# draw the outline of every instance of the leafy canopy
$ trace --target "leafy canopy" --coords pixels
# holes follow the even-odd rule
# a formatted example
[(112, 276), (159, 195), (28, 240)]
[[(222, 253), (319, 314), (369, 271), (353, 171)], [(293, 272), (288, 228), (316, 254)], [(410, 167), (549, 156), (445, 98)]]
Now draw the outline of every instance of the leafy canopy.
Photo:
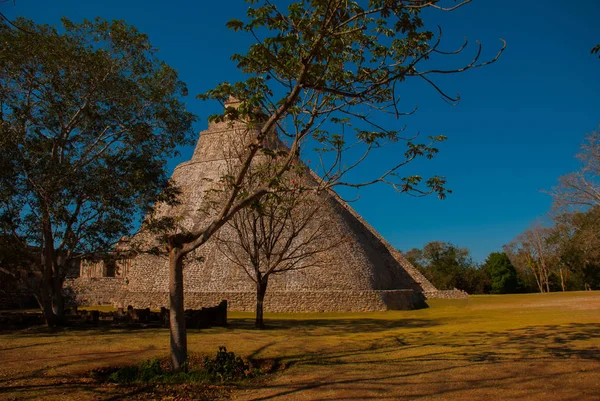
[(512, 264), (508, 256), (503, 252), (493, 252), (488, 257), (482, 267), (489, 275), (491, 280), (491, 293), (498, 294), (515, 293), (518, 289), (518, 274), (516, 269)]
[[(239, 108), (228, 107), (223, 115), (213, 116), (211, 120), (240, 119), (265, 122), (266, 130), (276, 128), (282, 137), (293, 142), (290, 151), (298, 156), (302, 150), (317, 153), (317, 162), (310, 165), (328, 187), (341, 186), (356, 188), (380, 182), (390, 185), (399, 192), (420, 195), (435, 193), (443, 199), (448, 192), (445, 177), (436, 176), (425, 179), (419, 175), (400, 175), (400, 168), (417, 158), (433, 158), (438, 152), (437, 144), (446, 138), (442, 135), (429, 137), (422, 142), (413, 137), (403, 135), (403, 127), (394, 123), (392, 127), (382, 127), (379, 118), (388, 115), (398, 118), (406, 113), (399, 110), (401, 83), (408, 78), (421, 79), (451, 101), (457, 101), (460, 96), (450, 97), (432, 81), (432, 75), (460, 72), (495, 61), (503, 49), (491, 61), (479, 63), (479, 51), (470, 63), (458, 69), (421, 69), (421, 63), (435, 57), (451, 54), (440, 50), (441, 30), (438, 35), (424, 28), (420, 10), (436, 4), (417, 1), (372, 0), (368, 1), (324, 0), (306, 0), (289, 2), (286, 9), (269, 1), (246, 0), (250, 4), (245, 21), (231, 20), (228, 25), (232, 30), (247, 32), (257, 40), (245, 54), (236, 54), (232, 58), (249, 78), (243, 82), (222, 84), (199, 97), (203, 99), (216, 99), (224, 103), (232, 96), (243, 101)], [(371, 152), (384, 144), (403, 143), (403, 149), (384, 171), (379, 172), (372, 180), (357, 182), (346, 179), (346, 174), (362, 163)], [(262, 132), (258, 137), (259, 147), (266, 134)], [(462, 52), (463, 47), (452, 53)]]
[[(84, 254), (107, 248), (134, 227), (139, 217), (168, 185), (165, 164), (180, 145), (190, 143), (194, 116), (186, 111), (181, 99), (188, 91), (173, 69), (159, 60), (147, 37), (122, 21), (109, 22), (98, 19), (77, 24), (63, 18), (61, 30), (47, 25), (35, 25), (32, 21), (21, 19), (14, 22), (22, 29), (13, 29), (7, 24), (0, 24), (0, 42), (3, 48), (0, 65), (0, 151), (3, 155), (0, 168), (0, 219), (2, 232), (43, 248), (55, 248), (67, 255)], [(173, 191), (165, 191), (165, 199), (172, 199)]]

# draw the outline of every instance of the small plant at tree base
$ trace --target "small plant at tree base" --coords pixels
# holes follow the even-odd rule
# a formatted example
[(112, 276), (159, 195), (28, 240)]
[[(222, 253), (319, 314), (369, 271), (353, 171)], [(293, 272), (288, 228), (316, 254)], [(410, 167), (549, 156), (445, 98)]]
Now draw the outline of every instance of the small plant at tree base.
[(108, 381), (118, 383), (132, 383), (138, 381), (139, 373), (139, 368), (136, 366), (128, 366), (120, 369), (113, 373), (109, 376)]
[(147, 360), (138, 366), (128, 366), (117, 369), (111, 368), (100, 371), (92, 371), (92, 377), (98, 380), (122, 384), (141, 383), (158, 383), (169, 384), (202, 383), (210, 382), (215, 383), (223, 383), (250, 378), (256, 375), (257, 369), (252, 369), (251, 365), (233, 352), (228, 352), (224, 346), (220, 346), (214, 358), (204, 357), (202, 364), (198, 369), (194, 369), (187, 372), (172, 372), (165, 370), (158, 359)]
[(204, 358), (204, 366), (203, 370), (208, 380), (213, 381), (218, 381), (223, 382), (247, 378), (251, 375), (250, 365), (240, 357), (236, 356), (234, 352), (227, 352), (226, 347), (221, 345), (214, 359), (207, 357)]
[(162, 382), (165, 377), (166, 372), (162, 369), (159, 359), (146, 360), (139, 366), (127, 366), (117, 370), (108, 376), (108, 381), (118, 383), (127, 383), (142, 382), (146, 383), (151, 382)]
[(140, 381), (145, 382), (149, 382), (164, 375), (166, 373), (162, 368), (158, 359), (153, 359), (144, 362), (140, 365), (139, 376)]

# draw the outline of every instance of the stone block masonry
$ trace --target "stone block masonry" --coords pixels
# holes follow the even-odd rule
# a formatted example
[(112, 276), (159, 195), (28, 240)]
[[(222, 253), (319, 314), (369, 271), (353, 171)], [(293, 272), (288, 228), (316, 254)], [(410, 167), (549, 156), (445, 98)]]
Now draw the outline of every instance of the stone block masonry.
[(71, 296), (77, 305), (82, 306), (112, 305), (118, 307), (127, 307), (127, 305), (121, 305), (121, 301), (127, 292), (127, 286), (126, 279), (122, 278), (105, 277), (99, 278), (88, 278), (80, 277), (80, 278), (68, 280), (65, 283), (66, 293)]
[(422, 294), (428, 299), (468, 299), (468, 293), (461, 290), (455, 289), (453, 290), (445, 290), (427, 291)]
[[(265, 312), (356, 312), (385, 311), (391, 309), (398, 309), (409, 310), (423, 304), (424, 298), (421, 294), (411, 290), (390, 290), (386, 291), (298, 291), (291, 292), (285, 291), (267, 291), (264, 303)], [(185, 294), (185, 309), (194, 309), (217, 305), (223, 300), (227, 300), (229, 310), (253, 312), (256, 306), (256, 294), (249, 292), (192, 292)], [(127, 292), (120, 304), (129, 304), (135, 307), (147, 306), (156, 309), (168, 304), (168, 294), (153, 292)]]
[[(424, 300), (422, 293), (408, 289), (404, 290), (342, 291), (267, 291), (265, 299), (265, 312), (356, 312), (383, 311), (393, 309), (407, 310), (423, 306)], [(125, 308), (130, 305), (140, 309), (145, 308), (158, 309), (169, 306), (168, 292), (162, 291), (128, 291), (125, 279), (113, 278), (80, 278), (68, 281), (67, 286), (71, 289), (76, 303), (81, 306), (104, 305), (111, 305), (117, 308)], [(206, 292), (185, 292), (185, 309), (197, 309), (219, 305), (222, 300), (227, 300), (229, 310), (251, 312), (255, 310), (256, 302), (256, 294), (252, 292), (230, 291), (210, 291)]]

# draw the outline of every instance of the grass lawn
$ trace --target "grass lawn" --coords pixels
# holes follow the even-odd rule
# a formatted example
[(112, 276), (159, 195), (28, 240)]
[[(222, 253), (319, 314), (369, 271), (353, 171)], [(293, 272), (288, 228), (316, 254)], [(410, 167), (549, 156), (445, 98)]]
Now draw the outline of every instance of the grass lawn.
[[(453, 301), (431, 300), (429, 309), (372, 313), (320, 314), (266, 314), (268, 330), (259, 331), (252, 329), (252, 314), (231, 312), (229, 327), (188, 331), (189, 352), (214, 354), (219, 345), (225, 345), (229, 351), (251, 358), (277, 359), (286, 368), (271, 376), (224, 390), (217, 388), (207, 390), (205, 397), (229, 397), (235, 400), (352, 400), (375, 399), (400, 400), (600, 400), (600, 292), (575, 292), (544, 295), (472, 296), (467, 300)], [(44, 328), (31, 328), (17, 332), (0, 332), (0, 399), (113, 400), (147, 396), (139, 395), (140, 389), (97, 383), (85, 376), (85, 372), (98, 367), (141, 362), (146, 359), (165, 356), (168, 351), (168, 329), (125, 330), (93, 329), (87, 330), (73, 329), (50, 331)], [(177, 393), (168, 393), (165, 399), (177, 400)]]

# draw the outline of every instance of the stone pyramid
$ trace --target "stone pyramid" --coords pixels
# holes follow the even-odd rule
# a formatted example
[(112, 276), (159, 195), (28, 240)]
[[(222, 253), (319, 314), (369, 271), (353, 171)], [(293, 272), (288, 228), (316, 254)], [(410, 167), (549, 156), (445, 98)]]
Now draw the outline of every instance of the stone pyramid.
[[(335, 222), (335, 229), (348, 240), (318, 256), (326, 261), (323, 265), (272, 276), (265, 298), (265, 311), (280, 312), (351, 311), (375, 311), (393, 309), (411, 309), (423, 305), (424, 295), (438, 290), (346, 203), (331, 192), (327, 196), (329, 217)], [(180, 206), (164, 208), (158, 212), (177, 217), (185, 228), (197, 227), (203, 223), (199, 210), (206, 199), (207, 190), (218, 181), (227, 169), (227, 148), (248, 132), (244, 124), (225, 122), (211, 122), (207, 130), (201, 133), (192, 158), (175, 168), (172, 178), (182, 191)], [(252, 311), (255, 307), (255, 286), (242, 269), (234, 265), (222, 254), (215, 241), (211, 240), (198, 249), (193, 257), (186, 261), (184, 271), (185, 299), (186, 309), (217, 305), (223, 299), (228, 300), (230, 310)], [(121, 276), (126, 278), (119, 299), (115, 303), (121, 306), (152, 307), (168, 306), (168, 259), (146, 254), (140, 254), (132, 259), (121, 263)]]

